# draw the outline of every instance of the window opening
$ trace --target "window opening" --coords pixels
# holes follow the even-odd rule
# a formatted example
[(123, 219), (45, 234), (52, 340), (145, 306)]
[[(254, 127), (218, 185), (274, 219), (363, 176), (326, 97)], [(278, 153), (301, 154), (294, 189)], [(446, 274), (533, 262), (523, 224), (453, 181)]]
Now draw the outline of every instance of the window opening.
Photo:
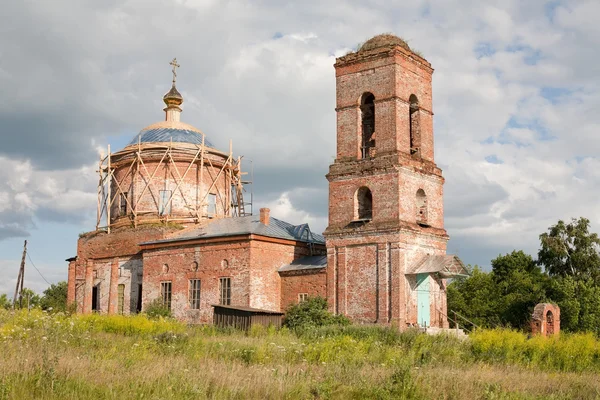
[(123, 284), (118, 284), (118, 290), (117, 294), (118, 300), (118, 308), (117, 306), (118, 314), (122, 315), (124, 312), (124, 301), (125, 285)]
[(216, 216), (217, 212), (216, 195), (217, 194), (209, 193), (208, 196), (207, 201), (208, 199), (207, 212), (208, 216)]
[(220, 278), (220, 304), (223, 305), (230, 305), (231, 303), (231, 278), (227, 277), (223, 278)]
[(420, 154), (421, 139), (420, 130), (420, 119), (419, 106), (417, 97), (413, 93), (409, 99), (410, 107), (409, 105), (410, 137), (410, 153), (419, 156)]
[(171, 214), (171, 206), (172, 202), (168, 202), (171, 197), (172, 190), (160, 190), (159, 193), (159, 215), (167, 215)]
[(361, 152), (362, 158), (365, 158), (374, 156), (375, 144), (375, 107), (374, 102), (375, 98), (373, 94), (369, 93), (365, 93), (362, 97), (361, 102), (361, 121), (362, 135)]
[(372, 194), (369, 188), (365, 187), (362, 187), (357, 190), (355, 202), (356, 202), (355, 215), (355, 219), (360, 220), (372, 220)]
[(100, 312), (100, 285), (97, 285), (92, 287), (92, 311)]
[(416, 219), (417, 223), (421, 225), (428, 225), (427, 204), (427, 200), (426, 195), (423, 189), (419, 189), (416, 194), (416, 213), (417, 211)]
[(308, 293), (299, 293), (298, 296), (298, 302), (301, 303), (307, 301), (308, 297)]
[(191, 309), (200, 309), (200, 301), (201, 283), (201, 279), (191, 279), (189, 282), (189, 300)]
[(140, 313), (142, 309), (142, 284), (138, 284), (137, 302), (136, 307), (136, 313)]
[(172, 288), (172, 284), (171, 280), (166, 282), (161, 282), (161, 295), (162, 301), (164, 306), (171, 310)]
[(124, 216), (127, 214), (127, 194), (125, 193), (121, 193), (119, 199), (119, 215)]

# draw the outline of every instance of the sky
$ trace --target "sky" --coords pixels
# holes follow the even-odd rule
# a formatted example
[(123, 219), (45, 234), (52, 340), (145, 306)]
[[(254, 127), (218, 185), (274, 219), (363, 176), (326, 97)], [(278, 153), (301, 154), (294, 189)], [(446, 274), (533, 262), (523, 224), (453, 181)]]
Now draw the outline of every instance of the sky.
[(322, 232), (327, 224), (327, 171), (335, 156), (335, 60), (376, 34), (389, 32), (401, 36), (433, 65), (434, 156), (445, 177), (445, 226), (449, 234), (448, 253), (457, 255), (467, 264), (489, 267), (492, 258), (519, 248), (536, 257), (540, 235), (559, 220), (583, 216), (590, 219), (594, 231), (600, 230), (600, 204), (596, 198), (600, 181), (600, 52), (599, 1), (491, 0), (336, 1), (118, 0), (24, 0), (5, 3), (0, 20), (0, 159), (0, 293), (13, 293), (25, 238), (29, 243), (25, 285), (40, 293), (51, 283), (67, 279), (67, 258), (76, 255), (78, 234), (95, 229), (98, 155), (110, 144), (113, 151), (122, 148), (144, 127), (164, 118), (162, 96), (170, 89), (172, 57), (180, 63), (177, 86), (184, 98), (182, 120), (202, 130), (217, 148), (226, 149), (231, 138), (235, 154), (253, 163), (254, 208), (271, 207), (271, 216), (294, 223), (308, 222), (314, 232)]

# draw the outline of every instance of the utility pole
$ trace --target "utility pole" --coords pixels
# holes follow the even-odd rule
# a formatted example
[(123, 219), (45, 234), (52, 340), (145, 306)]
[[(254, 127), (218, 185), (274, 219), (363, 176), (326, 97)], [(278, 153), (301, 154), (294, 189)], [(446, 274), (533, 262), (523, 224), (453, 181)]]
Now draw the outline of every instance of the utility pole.
[(27, 239), (24, 242), (24, 247), (18, 277), (14, 296), (13, 301), (13, 310), (16, 306), (17, 296), (18, 294), (20, 308), (22, 308), (22, 295), (24, 279), (25, 260), (27, 249)]

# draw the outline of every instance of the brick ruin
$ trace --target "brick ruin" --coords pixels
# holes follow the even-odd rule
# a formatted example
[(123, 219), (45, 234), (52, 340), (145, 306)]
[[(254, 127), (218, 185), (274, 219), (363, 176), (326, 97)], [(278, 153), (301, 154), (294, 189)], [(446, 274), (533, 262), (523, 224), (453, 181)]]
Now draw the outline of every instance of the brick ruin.
[(180, 121), (182, 98), (174, 84), (165, 97), (165, 120), (143, 129), (124, 149), (101, 158), (97, 229), (79, 238), (77, 256), (69, 259), (68, 301), (77, 303), (78, 311), (128, 314), (142, 311), (151, 302), (159, 298), (178, 319), (194, 323), (211, 323), (215, 303), (279, 311), (310, 296), (325, 296), (332, 312), (346, 315), (356, 322), (394, 325), (402, 329), (411, 325), (446, 327), (446, 278), (467, 273), (459, 258), (446, 254), (447, 235), (443, 225), (443, 176), (434, 162), (431, 81), (433, 70), (425, 59), (411, 51), (404, 41), (392, 35), (379, 35), (366, 42), (358, 51), (336, 59), (337, 115), (337, 155), (327, 175), (329, 183), (329, 224), (323, 236), (312, 232), (307, 224), (293, 225), (270, 216), (269, 209), (261, 209), (259, 216), (248, 213), (244, 202), (241, 158), (233, 158), (232, 145), (227, 153), (214, 148), (200, 130)]
[(560, 332), (560, 309), (557, 305), (549, 303), (540, 303), (535, 306), (531, 323), (531, 330), (533, 335), (549, 336), (558, 335)]

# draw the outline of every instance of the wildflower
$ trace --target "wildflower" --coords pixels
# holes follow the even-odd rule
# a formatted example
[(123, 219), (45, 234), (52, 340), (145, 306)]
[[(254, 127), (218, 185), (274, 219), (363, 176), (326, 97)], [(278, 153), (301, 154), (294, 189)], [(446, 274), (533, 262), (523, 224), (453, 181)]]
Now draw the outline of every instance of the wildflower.
[(136, 347), (140, 345), (138, 343), (134, 343), (134, 344), (132, 345)]
[(43, 335), (42, 340), (47, 340), (47, 338), (48, 337), (44, 336)]

